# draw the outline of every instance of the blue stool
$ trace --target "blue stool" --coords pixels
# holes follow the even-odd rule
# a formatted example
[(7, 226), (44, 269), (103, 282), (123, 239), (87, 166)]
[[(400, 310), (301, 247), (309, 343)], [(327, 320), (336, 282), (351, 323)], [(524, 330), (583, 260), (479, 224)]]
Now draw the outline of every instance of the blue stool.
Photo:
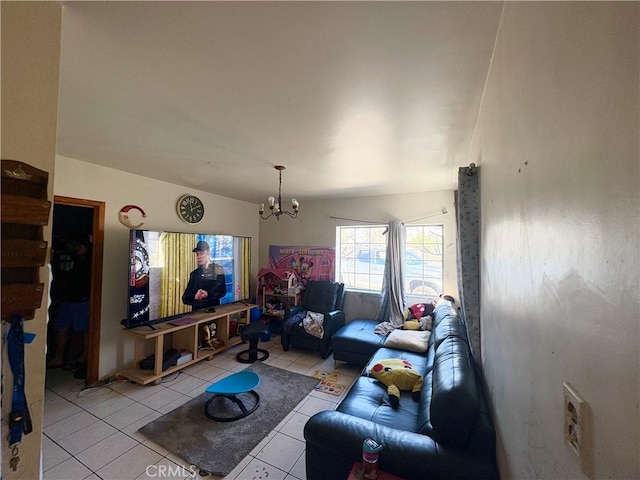
[(256, 361), (263, 361), (269, 357), (269, 352), (266, 350), (257, 348), (259, 339), (269, 331), (265, 324), (258, 322), (246, 325), (241, 331), (241, 339), (245, 341), (249, 340), (249, 349), (239, 352), (236, 356), (237, 361), (244, 363), (253, 363)]
[[(259, 385), (260, 381), (258, 375), (253, 372), (247, 371), (243, 371), (230, 375), (214, 383), (207, 388), (205, 392), (214, 394), (207, 402), (205, 406), (205, 415), (210, 419), (222, 422), (231, 422), (246, 417), (255, 411), (258, 407), (260, 403), (260, 398), (258, 394), (254, 389)], [(211, 413), (210, 408), (213, 401), (219, 397), (223, 397), (233, 402), (240, 408), (241, 412), (239, 415), (225, 416)], [(242, 399), (237, 396), (241, 394), (247, 394), (253, 397), (253, 401), (254, 405), (247, 408)]]

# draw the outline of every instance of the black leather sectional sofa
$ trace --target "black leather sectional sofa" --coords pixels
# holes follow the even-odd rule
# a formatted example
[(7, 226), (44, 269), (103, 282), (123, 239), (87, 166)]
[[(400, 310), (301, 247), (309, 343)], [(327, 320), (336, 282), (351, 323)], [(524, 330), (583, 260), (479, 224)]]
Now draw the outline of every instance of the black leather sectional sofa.
[[(383, 445), (379, 460), (379, 468), (405, 479), (492, 480), (499, 478), (496, 462), (495, 433), (489, 409), (483, 393), (481, 378), (471, 354), (465, 325), (452, 306), (442, 305), (436, 309), (433, 328), (427, 353), (414, 353), (370, 344), (375, 340), (368, 331), (376, 324), (350, 327), (362, 333), (362, 341), (368, 340), (368, 349), (376, 348), (366, 367), (371, 366), (381, 359), (398, 358), (407, 360), (424, 375), (424, 383), (419, 402), (412, 401), (411, 392), (402, 391), (398, 410), (391, 408), (384, 384), (366, 375), (367, 367), (335, 411), (323, 411), (310, 418), (304, 429), (306, 444), (306, 471), (308, 480), (325, 480), (346, 479), (354, 464), (361, 461), (363, 439), (372, 438)], [(351, 348), (356, 357), (367, 354)]]

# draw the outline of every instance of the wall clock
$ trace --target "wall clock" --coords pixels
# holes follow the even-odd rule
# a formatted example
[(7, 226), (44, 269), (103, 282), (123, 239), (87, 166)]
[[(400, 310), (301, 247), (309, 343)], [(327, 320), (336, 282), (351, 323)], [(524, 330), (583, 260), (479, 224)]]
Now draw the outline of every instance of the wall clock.
[(204, 215), (204, 206), (201, 200), (196, 196), (187, 194), (180, 197), (177, 203), (177, 214), (184, 222), (192, 224), (200, 222)]

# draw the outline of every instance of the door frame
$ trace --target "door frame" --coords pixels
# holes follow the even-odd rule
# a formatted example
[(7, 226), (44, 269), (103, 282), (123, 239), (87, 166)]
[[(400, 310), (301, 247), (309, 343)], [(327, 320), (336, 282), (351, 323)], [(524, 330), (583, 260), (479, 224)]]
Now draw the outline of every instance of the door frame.
[(99, 371), (100, 347), (101, 316), (102, 285), (105, 218), (106, 203), (102, 202), (77, 198), (54, 195), (54, 205), (65, 205), (93, 209), (91, 273), (90, 313), (88, 334), (87, 371), (86, 383), (89, 385), (98, 381)]

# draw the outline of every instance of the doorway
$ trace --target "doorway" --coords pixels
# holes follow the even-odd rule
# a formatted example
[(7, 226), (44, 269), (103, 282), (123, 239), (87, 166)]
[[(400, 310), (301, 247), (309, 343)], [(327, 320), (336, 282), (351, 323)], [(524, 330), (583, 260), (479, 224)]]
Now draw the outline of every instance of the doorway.
[[(88, 331), (84, 339), (78, 340), (86, 342), (86, 383), (91, 384), (98, 381), (100, 350), (101, 310), (105, 203), (101, 202), (60, 196), (54, 196), (52, 231), (52, 254), (51, 258), (53, 279), (51, 286), (52, 300), (59, 293), (54, 291), (61, 282), (56, 282), (56, 276), (62, 274), (72, 256), (73, 245), (80, 239), (90, 243), (89, 253), (90, 269), (90, 282), (88, 302), (89, 306), (89, 320)], [(54, 341), (56, 337), (55, 324), (56, 319), (53, 313), (48, 338)], [(49, 345), (48, 351), (55, 351), (55, 345)]]

